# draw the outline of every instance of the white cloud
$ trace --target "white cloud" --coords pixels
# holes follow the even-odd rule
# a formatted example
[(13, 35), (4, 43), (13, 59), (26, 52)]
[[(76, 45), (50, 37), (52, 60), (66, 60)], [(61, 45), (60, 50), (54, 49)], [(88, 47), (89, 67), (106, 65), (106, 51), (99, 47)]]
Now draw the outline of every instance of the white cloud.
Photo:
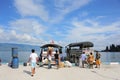
[[(66, 31), (66, 34), (65, 34), (61, 32), (54, 32), (55, 35), (50, 34), (45, 31), (46, 27), (42, 26), (36, 20), (30, 19), (32, 20), (25, 19), (21, 19), (11, 22), (10, 23), (11, 29), (9, 30), (3, 30), (4, 26), (0, 27), (0, 41), (3, 42), (8, 42), (21, 43), (25, 43), (38, 45), (43, 44), (50, 43), (51, 40), (54, 35), (56, 39), (57, 37), (62, 38), (58, 35), (62, 35), (60, 36), (65, 37), (65, 39), (55, 40), (54, 42), (63, 46), (65, 46), (70, 43), (73, 42), (91, 41), (92, 42), (96, 45), (95, 46), (94, 48), (98, 50), (105, 49), (106, 46), (108, 45), (108, 46), (112, 44), (120, 44), (120, 37), (119, 39), (120, 33), (120, 21), (114, 22), (108, 25), (102, 25), (98, 22), (91, 20), (91, 21), (88, 19), (81, 21), (73, 21), (70, 25), (71, 28), (67, 28), (68, 33), (68, 35)], [(45, 33), (45, 36), (50, 36), (50, 37), (47, 42), (45, 39), (45, 37), (41, 38), (40, 36), (43, 36), (43, 33)]]
[[(39, 45), (43, 42), (44, 42), (42, 39), (38, 38), (36, 38), (30, 35), (25, 33), (21, 34), (17, 33), (18, 32), (14, 30), (10, 30), (7, 34), (6, 32), (0, 33), (1, 34), (0, 38), (0, 42), (2, 42), (6, 43), (4, 42), (9, 43), (13, 43), (26, 44), (30, 44)], [(8, 35), (8, 33), (9, 33), (9, 34)]]
[(19, 20), (9, 22), (9, 26), (5, 27), (6, 26), (0, 26), (0, 36), (1, 34), (0, 38), (0, 42), (4, 42), (15, 43), (23, 43), (34, 44), (39, 45), (46, 42), (43, 40), (43, 36), (42, 36), (45, 32), (47, 29), (46, 27), (40, 24), (37, 20), (31, 19), (17, 19)]
[(111, 25), (106, 25), (104, 26), (99, 23), (95, 21), (89, 20), (88, 19), (83, 21), (77, 22), (73, 22), (73, 26), (76, 28), (72, 30), (75, 30), (73, 32), (77, 31), (81, 33), (88, 34), (95, 34), (98, 33), (96, 34), (102, 33), (100, 34), (104, 33), (111, 32), (116, 32), (114, 33), (119, 32), (120, 28), (119, 25), (120, 27), (120, 22), (116, 22), (109, 24)]
[(5, 36), (4, 35), (4, 29), (2, 27), (4, 26), (0, 26), (0, 42), (4, 41)]
[(46, 27), (40, 24), (37, 20), (31, 19), (18, 19), (18, 20), (10, 22), (10, 25), (13, 30), (15, 30), (20, 33), (23, 33), (32, 34), (30, 35), (34, 34), (39, 35), (43, 33), (46, 29)]
[(59, 10), (61, 12), (63, 12), (63, 14), (66, 14), (80, 8), (84, 6), (90, 2), (90, 0), (55, 0), (55, 5), (58, 11)]
[(1, 27), (0, 30), (0, 34), (4, 32), (4, 31)]
[[(86, 5), (90, 2), (92, 1), (90, 0), (54, 0), (55, 4), (54, 2), (55, 7), (55, 11), (57, 15), (56, 16), (56, 17), (51, 20), (51, 22), (57, 22), (63, 20), (66, 15), (76, 10), (81, 8)], [(86, 13), (84, 13), (84, 16), (88, 14)], [(57, 20), (56, 18), (57, 17)]]
[(33, 0), (13, 0), (15, 1), (15, 5), (19, 13), (23, 16), (36, 16), (41, 18), (42, 20), (47, 21), (48, 21), (48, 13), (45, 9), (45, 7), (40, 3), (38, 4), (37, 2), (39, 1)]
[[(78, 41), (90, 41), (94, 43), (95, 43), (95, 47), (98, 49), (103, 48), (104, 50), (105, 46), (106, 45), (110, 45), (110, 43), (113, 44), (113, 43), (118, 43), (120, 40), (120, 38), (118, 38), (119, 36), (117, 35), (120, 35), (120, 21), (116, 22), (114, 22), (108, 25), (104, 25), (104, 26), (99, 23), (100, 22), (92, 21), (91, 19), (91, 21), (87, 19), (87, 20), (82, 21), (78, 21), (71, 23), (74, 25), (70, 27), (73, 27), (69, 30), (68, 31), (68, 35), (66, 36), (66, 40), (71, 40), (75, 42), (75, 40)], [(116, 42), (116, 38), (117, 38), (117, 42)]]
[(97, 16), (96, 19), (97, 20), (107, 17), (105, 16)]
[[(79, 10), (83, 7), (90, 3), (93, 0), (49, 0), (50, 3), (47, 3), (48, 0), (14, 0), (14, 3), (16, 8), (19, 13), (23, 18), (22, 19), (18, 19), (15, 21), (13, 21), (9, 22), (9, 26), (5, 28), (10, 28), (6, 30), (3, 25), (1, 29), (1, 26), (0, 28), (0, 41), (3, 42), (12, 42), (21, 43), (40, 44), (49, 43), (52, 38), (56, 39), (55, 42), (56, 43), (64, 45), (67, 43), (70, 44), (68, 43), (79, 41), (90, 41), (94, 43), (96, 48), (105, 48), (106, 45), (110, 45), (112, 43), (119, 43), (120, 41), (120, 37), (119, 39), (120, 33), (120, 21), (111, 23), (108, 25), (103, 25), (97, 21), (102, 19), (106, 16), (99, 16), (95, 18), (93, 19), (95, 20), (90, 19), (86, 19), (81, 21), (76, 21), (79, 20), (78, 17), (84, 18), (87, 16), (91, 17), (87, 11), (83, 11), (79, 13), (80, 15), (77, 14), (75, 21), (71, 22), (70, 21), (69, 19), (66, 19), (65, 23), (63, 22), (59, 24), (55, 25), (54, 25), (48, 22), (54, 22), (54, 23), (58, 22), (62, 20), (71, 13), (77, 10)], [(56, 27), (57, 25), (62, 27), (62, 28)], [(39, 23), (42, 22), (41, 19), (42, 19), (44, 23)], [(48, 26), (44, 26), (44, 24), (46, 25)], [(63, 29), (63, 26), (64, 27), (66, 28)], [(65, 40), (64, 38), (65, 36)]]
[[(51, 3), (49, 4), (45, 4), (46, 0), (39, 0), (41, 1), (37, 0), (14, 0), (15, 2), (15, 6), (17, 9), (20, 15), (25, 16), (29, 16), (38, 17), (47, 22), (50, 22), (55, 23), (60, 21), (63, 20), (65, 15), (72, 12), (73, 11), (74, 11), (81, 8), (82, 7), (88, 4), (91, 0), (54, 0), (48, 1)], [(84, 15), (86, 15), (85, 13)], [(56, 18), (57, 16), (57, 20)], [(50, 5), (52, 6), (49, 6)]]

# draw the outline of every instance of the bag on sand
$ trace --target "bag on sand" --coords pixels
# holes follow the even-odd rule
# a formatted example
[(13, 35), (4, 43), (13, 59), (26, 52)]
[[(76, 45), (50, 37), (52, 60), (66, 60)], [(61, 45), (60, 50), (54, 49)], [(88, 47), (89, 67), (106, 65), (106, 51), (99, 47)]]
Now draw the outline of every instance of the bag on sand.
[(65, 61), (65, 66), (68, 67), (72, 67), (72, 65), (69, 61)]

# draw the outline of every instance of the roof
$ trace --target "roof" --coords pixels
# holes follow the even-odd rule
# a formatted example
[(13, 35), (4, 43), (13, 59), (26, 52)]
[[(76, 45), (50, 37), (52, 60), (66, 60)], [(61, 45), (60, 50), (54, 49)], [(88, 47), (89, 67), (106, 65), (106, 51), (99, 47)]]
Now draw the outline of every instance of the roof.
[(83, 48), (88, 47), (93, 47), (95, 45), (91, 42), (79, 42), (75, 43), (72, 43), (67, 46), (74, 47), (79, 46)]
[(57, 44), (44, 44), (46, 45), (42, 45), (41, 48), (52, 47), (58, 48), (62, 48), (63, 47)]

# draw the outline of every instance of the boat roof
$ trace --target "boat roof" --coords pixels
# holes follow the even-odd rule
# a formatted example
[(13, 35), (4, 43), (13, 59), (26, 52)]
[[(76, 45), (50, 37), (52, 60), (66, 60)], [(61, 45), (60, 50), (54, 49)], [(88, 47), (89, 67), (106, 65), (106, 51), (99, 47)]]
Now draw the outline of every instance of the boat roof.
[(42, 45), (41, 48), (52, 47), (57, 48), (61, 48), (63, 47), (57, 44), (44, 44), (46, 45)]
[(87, 41), (85, 42), (81, 42), (71, 43), (67, 46), (71, 47), (75, 47), (79, 46), (83, 48), (89, 47), (93, 47), (95, 45), (91, 42)]

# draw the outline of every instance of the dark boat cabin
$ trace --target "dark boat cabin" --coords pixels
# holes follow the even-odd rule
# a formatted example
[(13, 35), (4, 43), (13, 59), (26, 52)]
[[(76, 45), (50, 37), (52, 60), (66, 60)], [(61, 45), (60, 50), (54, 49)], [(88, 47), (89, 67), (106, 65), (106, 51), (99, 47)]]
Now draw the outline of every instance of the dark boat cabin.
[(86, 52), (91, 50), (91, 48), (89, 48), (94, 46), (92, 42), (78, 42), (76, 43), (72, 43), (68, 44), (65, 48), (67, 56), (67, 58), (70, 62), (74, 63), (78, 63), (79, 62), (79, 58), (82, 53), (82, 52)]

